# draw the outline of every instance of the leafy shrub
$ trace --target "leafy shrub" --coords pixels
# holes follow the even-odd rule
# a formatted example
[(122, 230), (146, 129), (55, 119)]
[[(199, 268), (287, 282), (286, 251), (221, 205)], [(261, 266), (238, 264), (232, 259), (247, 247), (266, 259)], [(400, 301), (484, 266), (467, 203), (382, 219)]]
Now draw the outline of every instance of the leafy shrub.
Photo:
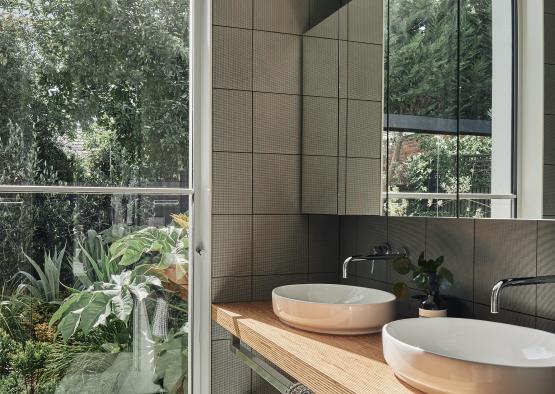
[(41, 342), (27, 341), (22, 348), (22, 349), (15, 353), (11, 354), (10, 359), (11, 366), (14, 372), (18, 374), (24, 381), (27, 393), (32, 394), (36, 393), (36, 389), (41, 373), (45, 366), (47, 358), (52, 345)]
[(3, 330), (13, 338), (22, 341), (29, 339), (30, 328), (29, 325), (33, 309), (31, 304), (33, 300), (29, 297), (25, 296), (17, 296), (10, 294), (10, 290), (3, 286), (0, 296), (0, 330)]
[(43, 342), (53, 342), (55, 334), (55, 332), (50, 326), (48, 323), (38, 323), (34, 325), (34, 336), (36, 340)]
[(25, 384), (22, 378), (16, 373), (11, 373), (6, 376), (1, 378), (0, 379), (0, 393), (22, 394), (27, 392)]
[(58, 384), (57, 382), (49, 382), (45, 383), (39, 383), (37, 387), (35, 389), (35, 394), (55, 394)]
[(21, 345), (17, 341), (13, 340), (9, 334), (2, 330), (0, 330), (0, 376), (5, 377), (10, 373), (11, 369), (11, 359), (12, 355), (21, 351)]
[(50, 350), (46, 360), (45, 367), (41, 374), (38, 385), (46, 387), (52, 382), (58, 382), (66, 375), (75, 371), (80, 371), (83, 373), (87, 373), (108, 367), (110, 365), (102, 365), (96, 356), (103, 351), (101, 346), (96, 343), (98, 337), (95, 336), (86, 338), (92, 343), (78, 341), (80, 342), (73, 341), (69, 344), (57, 342), (50, 345)]
[(172, 331), (164, 342), (156, 344), (154, 353), (155, 367), (155, 382), (161, 385), (166, 391), (171, 393), (180, 392), (179, 388), (182, 388), (187, 379), (187, 350), (187, 335), (182, 331)]

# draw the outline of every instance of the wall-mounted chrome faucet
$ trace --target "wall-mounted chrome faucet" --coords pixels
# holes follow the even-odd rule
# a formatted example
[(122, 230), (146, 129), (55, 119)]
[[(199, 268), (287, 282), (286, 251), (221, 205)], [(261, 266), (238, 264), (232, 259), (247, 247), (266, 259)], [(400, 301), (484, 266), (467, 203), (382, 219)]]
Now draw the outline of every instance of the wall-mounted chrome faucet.
[(372, 265), (371, 272), (373, 273), (375, 261), (380, 260), (391, 260), (403, 256), (409, 256), (408, 250), (406, 248), (402, 248), (397, 252), (393, 252), (391, 247), (388, 243), (384, 243), (373, 248), (373, 252), (368, 255), (353, 256), (349, 257), (344, 261), (343, 265), (342, 276), (345, 280), (348, 276), (348, 267), (351, 262), (370, 261)]
[(546, 276), (529, 277), (517, 278), (510, 278), (504, 279), (495, 284), (492, 290), (491, 297), (491, 313), (495, 314), (499, 313), (500, 307), (500, 294), (503, 289), (507, 287), (519, 286), (555, 283), (555, 275), (550, 275)]

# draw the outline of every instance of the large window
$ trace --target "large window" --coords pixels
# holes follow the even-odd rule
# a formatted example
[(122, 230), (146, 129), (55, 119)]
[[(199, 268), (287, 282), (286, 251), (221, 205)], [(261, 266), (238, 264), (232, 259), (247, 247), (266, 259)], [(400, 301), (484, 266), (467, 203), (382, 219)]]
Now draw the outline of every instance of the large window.
[(513, 179), (514, 147), (513, 88), (514, 75), (513, 16), (511, 2), (495, 0), (389, 0), (386, 40), (386, 106), (384, 145), (385, 158), (384, 165), (387, 198), (386, 211), (393, 216), (507, 217), (514, 215), (515, 183)]
[(189, 194), (189, 54), (188, 23), (189, 5), (187, 0), (79, 0), (33, 1), (14, 0), (0, 2), (0, 279), (2, 286), (0, 309), (0, 393), (182, 393), (187, 391), (188, 326)]

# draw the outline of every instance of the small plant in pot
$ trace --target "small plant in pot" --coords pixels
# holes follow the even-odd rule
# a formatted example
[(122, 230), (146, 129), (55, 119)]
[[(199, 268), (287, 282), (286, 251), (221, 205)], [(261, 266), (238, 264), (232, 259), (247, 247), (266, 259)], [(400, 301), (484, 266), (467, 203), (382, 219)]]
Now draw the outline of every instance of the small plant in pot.
[[(453, 274), (447, 268), (443, 267), (444, 257), (441, 256), (435, 259), (425, 260), (423, 251), (419, 257), (416, 265), (412, 263), (411, 259), (405, 256), (395, 259), (392, 263), (394, 270), (401, 275), (410, 275), (410, 282), (426, 294), (413, 297), (421, 301), (419, 307), (419, 317), (443, 317), (447, 316), (447, 311), (446, 304), (440, 295), (440, 290), (444, 290), (452, 286), (454, 282)], [(393, 293), (400, 298), (406, 298), (409, 293), (409, 287), (407, 283), (400, 282), (393, 285)]]

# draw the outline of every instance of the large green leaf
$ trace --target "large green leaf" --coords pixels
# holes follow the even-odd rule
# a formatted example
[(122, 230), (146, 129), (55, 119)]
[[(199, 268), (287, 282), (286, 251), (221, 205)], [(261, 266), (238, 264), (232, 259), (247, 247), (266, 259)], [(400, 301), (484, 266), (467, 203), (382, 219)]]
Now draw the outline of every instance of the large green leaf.
[(149, 227), (130, 234), (118, 240), (111, 245), (110, 250), (113, 261), (117, 261), (121, 266), (127, 266), (139, 262), (143, 257), (152, 255), (161, 256), (165, 254), (183, 254), (185, 250), (185, 242), (186, 234), (182, 229), (171, 226), (166, 228), (159, 228)]
[(73, 311), (67, 314), (60, 322), (59, 329), (65, 342), (74, 334), (78, 327), (81, 316), (81, 310), (76, 310), (78, 311)]
[(130, 291), (127, 289), (122, 289), (119, 295), (115, 296), (112, 300), (112, 306), (114, 314), (122, 321), (127, 322), (131, 313), (133, 309), (133, 298)]
[(94, 293), (87, 305), (85, 305), (81, 313), (81, 318), (79, 326), (85, 335), (89, 333), (92, 328), (97, 326), (99, 320), (103, 314), (105, 314), (107, 303), (108, 305), (108, 297), (102, 293), (98, 292), (99, 293)]
[(122, 266), (127, 266), (135, 263), (139, 261), (145, 251), (144, 244), (137, 240), (129, 240), (124, 246), (120, 247), (115, 247), (111, 248), (111, 252), (115, 252), (113, 255), (112, 260), (116, 260), (119, 259), (119, 264)]
[(112, 309), (111, 302), (107, 302), (105, 306), (105, 309), (103, 313), (99, 315), (97, 320), (93, 327), (93, 328), (97, 327), (101, 325), (106, 325), (108, 318), (112, 313)]
[[(67, 313), (65, 312), (71, 311), (73, 306), (78, 305), (78, 301), (85, 293), (74, 293), (65, 300), (52, 316), (49, 323), (50, 327), (63, 317)], [(78, 306), (74, 309), (80, 308)]]

